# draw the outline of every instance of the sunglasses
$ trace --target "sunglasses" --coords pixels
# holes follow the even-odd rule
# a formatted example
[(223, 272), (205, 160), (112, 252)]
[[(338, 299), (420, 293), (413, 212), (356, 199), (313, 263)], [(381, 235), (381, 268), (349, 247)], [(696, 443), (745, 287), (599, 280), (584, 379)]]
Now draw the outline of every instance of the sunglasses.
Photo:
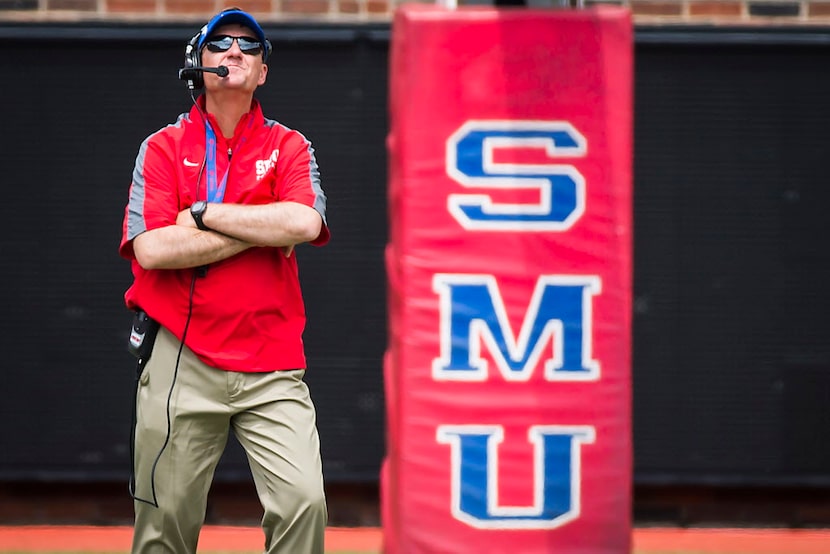
[(256, 39), (251, 37), (239, 36), (222, 35), (211, 38), (205, 42), (205, 47), (211, 52), (216, 53), (227, 52), (232, 46), (235, 39), (241, 51), (246, 54), (251, 55), (260, 55), (263, 50), (263, 45)]

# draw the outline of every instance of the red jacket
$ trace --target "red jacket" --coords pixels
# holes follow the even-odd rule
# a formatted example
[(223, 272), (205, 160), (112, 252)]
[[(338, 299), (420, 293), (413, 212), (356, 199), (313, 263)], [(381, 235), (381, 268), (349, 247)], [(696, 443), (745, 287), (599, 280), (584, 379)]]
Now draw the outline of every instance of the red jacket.
[[(206, 275), (196, 280), (186, 344), (204, 363), (226, 370), (252, 372), (306, 368), (302, 339), (306, 318), (299, 282), (296, 254), (286, 258), (278, 248), (256, 247), (211, 265)], [(195, 105), (189, 113), (180, 115), (177, 121), (144, 139), (138, 154), (124, 220), (120, 254), (131, 261), (134, 282), (125, 295), (126, 305), (132, 309), (140, 307), (181, 340), (187, 319), (193, 269), (171, 270), (145, 270), (135, 261), (132, 240), (144, 231), (175, 224), (177, 214), (198, 199), (205, 199), (207, 186), (202, 165), (205, 158), (205, 125)], [(251, 111), (238, 123), (233, 139), (227, 140), (217, 131), (216, 173), (219, 180), (228, 171), (224, 202), (243, 204), (263, 204), (278, 201), (298, 202), (314, 208), (323, 216), (324, 225), (320, 235), (312, 244), (323, 245), (330, 239), (325, 217), (326, 198), (320, 186), (319, 174), (312, 146), (303, 135), (263, 116), (259, 103), (254, 99)], [(212, 128), (218, 130), (218, 124), (210, 115)]]

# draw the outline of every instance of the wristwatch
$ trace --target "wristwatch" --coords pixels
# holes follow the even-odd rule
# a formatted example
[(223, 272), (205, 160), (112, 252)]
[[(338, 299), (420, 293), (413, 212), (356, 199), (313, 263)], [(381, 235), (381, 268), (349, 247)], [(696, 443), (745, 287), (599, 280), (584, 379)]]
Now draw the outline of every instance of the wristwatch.
[(203, 222), (202, 218), (207, 208), (207, 202), (203, 200), (200, 200), (193, 203), (190, 208), (190, 212), (197, 226), (201, 230), (210, 230)]

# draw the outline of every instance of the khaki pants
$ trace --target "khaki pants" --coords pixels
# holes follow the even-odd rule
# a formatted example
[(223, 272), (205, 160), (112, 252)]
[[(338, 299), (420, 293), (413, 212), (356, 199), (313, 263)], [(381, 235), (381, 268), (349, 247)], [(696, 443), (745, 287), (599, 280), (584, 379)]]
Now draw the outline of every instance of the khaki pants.
[[(136, 497), (150, 502), (135, 501), (135, 525), (132, 552), (136, 554), (184, 554), (196, 552), (199, 533), (204, 521), (208, 491), (231, 429), (246, 452), (259, 498), (264, 510), (262, 525), (265, 535), (265, 553), (322, 554), (324, 533), (327, 519), (315, 409), (303, 380), (304, 370), (251, 373), (230, 372), (206, 366), (185, 346), (176, 370), (180, 342), (163, 327), (158, 334), (151, 358), (140, 380), (137, 399), (137, 421), (135, 447)], [(153, 506), (154, 488), (158, 507)]]

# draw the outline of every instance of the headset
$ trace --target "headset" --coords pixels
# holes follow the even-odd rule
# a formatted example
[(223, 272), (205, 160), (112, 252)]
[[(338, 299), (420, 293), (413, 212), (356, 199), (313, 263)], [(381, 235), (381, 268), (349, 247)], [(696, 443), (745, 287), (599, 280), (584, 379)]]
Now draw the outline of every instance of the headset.
[(201, 68), (201, 58), (200, 51), (198, 47), (198, 42), (202, 35), (201, 32), (191, 38), (185, 48), (184, 63), (184, 67), (179, 72), (179, 78), (187, 81), (188, 88), (193, 89), (200, 89), (204, 87), (204, 81), (202, 71), (195, 68)]

